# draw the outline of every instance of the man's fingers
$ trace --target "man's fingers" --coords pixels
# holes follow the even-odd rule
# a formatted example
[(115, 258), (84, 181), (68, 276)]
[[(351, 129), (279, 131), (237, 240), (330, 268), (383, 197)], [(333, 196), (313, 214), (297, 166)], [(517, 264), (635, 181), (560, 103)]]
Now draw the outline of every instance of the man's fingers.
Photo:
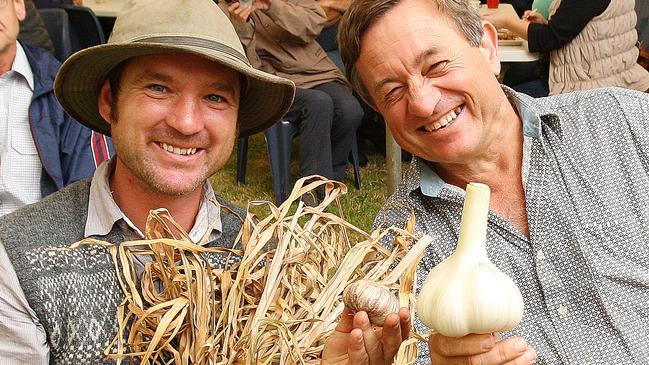
[(342, 312), (340, 321), (339, 322), (335, 330), (338, 332), (349, 333), (352, 331), (353, 327), (353, 315), (347, 307), (345, 306)]
[(370, 364), (368, 356), (366, 352), (363, 337), (363, 331), (357, 328), (350, 332), (348, 350), (349, 360), (351, 364), (368, 365)]
[(468, 363), (475, 364), (496, 364), (519, 365), (526, 365), (533, 364), (536, 359), (536, 353), (534, 349), (528, 346), (528, 345), (524, 339), (516, 337), (497, 342), (493, 349), (486, 353), (478, 355), (471, 356)]
[(392, 360), (397, 353), (403, 339), (401, 325), (400, 316), (395, 313), (391, 313), (386, 318), (383, 326), (382, 339), (383, 358), (387, 364), (392, 363)]
[(361, 329), (363, 334), (363, 339), (364, 345), (370, 364), (383, 364), (383, 353), (381, 343), (374, 331), (371, 325), (366, 312), (361, 311), (354, 314), (354, 328)]
[(401, 335), (402, 340), (405, 340), (409, 338), (410, 334), (411, 327), (410, 320), (410, 314), (408, 308), (404, 307), (402, 307), (399, 311), (399, 312)]
[(527, 351), (517, 358), (511, 361), (504, 364), (505, 365), (531, 365), (536, 363), (536, 360), (537, 356), (536, 351), (532, 348), (528, 348), (528, 350)]
[(252, 10), (251, 7), (246, 7), (242, 9), (242, 11), (240, 15), (242, 19), (244, 22), (247, 21), (248, 18), (251, 13)]
[(442, 357), (471, 356), (481, 354), (489, 351), (494, 348), (496, 343), (495, 336), (491, 334), (472, 334), (459, 338), (446, 337), (440, 334), (434, 333), (429, 337), (429, 346), (431, 353), (431, 355), (436, 354)]

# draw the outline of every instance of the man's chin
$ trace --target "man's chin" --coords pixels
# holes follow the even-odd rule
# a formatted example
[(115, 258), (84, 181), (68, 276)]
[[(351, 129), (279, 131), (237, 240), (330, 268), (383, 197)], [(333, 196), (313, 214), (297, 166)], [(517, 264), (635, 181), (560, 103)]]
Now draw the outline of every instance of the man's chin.
[(182, 179), (182, 181), (176, 181), (168, 182), (161, 179), (157, 181), (153, 184), (151, 186), (155, 192), (162, 195), (178, 197), (188, 195), (195, 192), (196, 190), (201, 188), (205, 179)]

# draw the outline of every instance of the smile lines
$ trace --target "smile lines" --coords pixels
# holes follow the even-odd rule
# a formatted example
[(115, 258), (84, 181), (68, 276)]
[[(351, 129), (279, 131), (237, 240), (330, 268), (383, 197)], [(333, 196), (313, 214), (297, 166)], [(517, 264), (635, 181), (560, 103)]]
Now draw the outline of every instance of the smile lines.
[(456, 119), (458, 114), (462, 111), (462, 107), (460, 105), (449, 112), (449, 113), (438, 120), (430, 124), (423, 126), (422, 128), (427, 131), (430, 132), (440, 129), (450, 124)]
[(180, 155), (192, 155), (196, 153), (197, 149), (198, 148), (181, 148), (177, 147), (164, 143), (160, 143), (161, 147), (168, 152)]

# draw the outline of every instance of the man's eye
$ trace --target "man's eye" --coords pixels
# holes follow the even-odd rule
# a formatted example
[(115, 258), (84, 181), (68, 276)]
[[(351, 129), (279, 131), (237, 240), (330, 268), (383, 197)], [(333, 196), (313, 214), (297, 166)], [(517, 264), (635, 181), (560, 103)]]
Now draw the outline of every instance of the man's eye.
[(425, 73), (425, 75), (432, 75), (434, 74), (442, 71), (447, 63), (447, 61), (441, 61), (433, 64), (429, 67)]
[(383, 98), (386, 103), (391, 103), (399, 99), (403, 87), (398, 87), (390, 90), (385, 94), (384, 98)]
[(153, 84), (148, 86), (148, 88), (152, 91), (159, 93), (163, 93), (167, 91), (167, 88), (164, 86), (157, 84)]
[(209, 101), (218, 103), (226, 101), (225, 100), (225, 99), (219, 95), (212, 94), (207, 97), (207, 98)]

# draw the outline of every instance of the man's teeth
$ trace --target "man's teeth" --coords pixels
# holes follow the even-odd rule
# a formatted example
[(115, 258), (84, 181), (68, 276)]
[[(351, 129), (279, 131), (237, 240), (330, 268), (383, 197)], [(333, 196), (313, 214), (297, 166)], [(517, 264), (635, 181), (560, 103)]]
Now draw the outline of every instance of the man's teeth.
[(452, 110), (445, 116), (441, 118), (437, 121), (423, 127), (426, 131), (430, 132), (439, 129), (448, 125), (457, 118), (457, 116), (461, 111), (463, 107), (457, 107)]
[(197, 149), (198, 148), (181, 148), (166, 144), (167, 143), (162, 143), (161, 145), (163, 149), (171, 153), (182, 155), (192, 155), (196, 153)]

